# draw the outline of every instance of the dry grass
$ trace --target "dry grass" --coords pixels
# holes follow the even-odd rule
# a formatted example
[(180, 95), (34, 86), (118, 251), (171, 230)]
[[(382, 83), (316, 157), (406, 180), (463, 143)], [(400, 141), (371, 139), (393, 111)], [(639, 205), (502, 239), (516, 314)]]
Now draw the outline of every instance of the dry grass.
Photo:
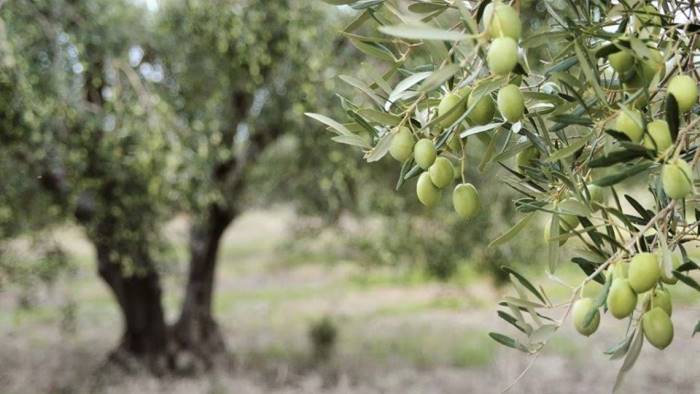
[[(217, 313), (237, 362), (233, 370), (221, 370), (202, 377), (156, 379), (148, 375), (126, 376), (102, 368), (104, 356), (119, 339), (119, 316), (104, 286), (94, 276), (89, 246), (72, 230), (59, 236), (79, 263), (76, 275), (58, 282), (52, 290), (43, 289), (33, 310), (15, 310), (18, 291), (12, 289), (0, 295), (0, 338), (0, 393), (418, 393), (497, 393), (515, 378), (530, 360), (525, 355), (496, 346), (486, 335), (489, 330), (507, 331), (491, 308), (499, 294), (481, 282), (468, 287), (424, 281), (407, 286), (375, 273), (362, 272), (356, 264), (312, 261), (287, 265), (277, 245), (289, 235), (285, 227), (293, 217), (286, 209), (269, 213), (256, 212), (243, 217), (227, 235), (218, 280)], [(567, 327), (515, 388), (514, 393), (586, 393), (609, 392), (620, 363), (607, 361), (602, 352), (622, 335), (623, 323), (606, 318), (594, 338), (584, 339)], [(700, 392), (694, 361), (700, 357), (700, 346), (689, 335), (700, 314), (697, 304), (689, 301), (675, 310), (676, 338), (668, 351), (660, 352), (646, 345), (638, 364), (629, 374), (622, 392), (689, 393)], [(340, 326), (336, 353), (323, 364), (314, 363), (307, 334), (310, 323), (327, 314)], [(174, 266), (166, 285), (169, 314), (175, 313), (182, 266)], [(178, 221), (169, 229), (172, 238), (184, 237), (183, 221)], [(66, 305), (76, 305), (74, 321), (66, 322)]]

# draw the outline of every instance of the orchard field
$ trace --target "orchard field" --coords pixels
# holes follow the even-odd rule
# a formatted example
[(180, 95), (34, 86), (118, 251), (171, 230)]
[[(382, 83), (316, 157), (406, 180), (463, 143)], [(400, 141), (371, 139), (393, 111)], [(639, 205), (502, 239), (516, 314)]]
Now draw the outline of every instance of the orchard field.
[[(235, 364), (204, 376), (157, 379), (144, 373), (130, 375), (118, 370), (103, 370), (104, 355), (119, 338), (117, 311), (102, 284), (92, 281), (91, 248), (75, 228), (60, 229), (51, 236), (66, 247), (76, 271), (51, 286), (32, 289), (37, 301), (32, 308), (3, 313), (0, 382), (4, 392), (127, 393), (142, 392), (165, 393), (427, 393), (499, 392), (517, 377), (530, 360), (510, 349), (500, 348), (486, 333), (502, 326), (491, 307), (505, 291), (493, 288), (489, 278), (467, 267), (446, 283), (431, 279), (418, 269), (364, 269), (331, 245), (338, 233), (330, 232), (320, 240), (307, 240), (302, 250), (287, 251), (295, 216), (287, 206), (247, 213), (225, 236), (216, 312), (223, 323)], [(569, 393), (605, 392), (614, 381), (616, 373), (602, 353), (619, 333), (619, 327), (603, 326), (601, 340), (581, 340), (573, 329), (567, 329), (513, 389), (514, 393), (560, 393), (562, 385), (570, 385)], [(700, 388), (690, 365), (698, 355), (688, 334), (675, 340), (672, 353), (646, 348), (622, 392), (697, 392)], [(333, 355), (322, 363), (315, 362), (309, 331), (314, 322), (327, 315), (338, 325), (339, 331)], [(681, 329), (690, 330), (700, 309), (697, 297), (690, 291), (673, 295), (681, 301), (673, 321)], [(168, 225), (168, 235), (183, 241), (184, 217)], [(0, 301), (5, 309), (13, 307), (22, 293), (6, 292)], [(183, 279), (179, 266), (167, 280), (177, 283)], [(65, 305), (70, 302), (77, 307), (66, 316)], [(20, 240), (14, 247), (26, 247)]]

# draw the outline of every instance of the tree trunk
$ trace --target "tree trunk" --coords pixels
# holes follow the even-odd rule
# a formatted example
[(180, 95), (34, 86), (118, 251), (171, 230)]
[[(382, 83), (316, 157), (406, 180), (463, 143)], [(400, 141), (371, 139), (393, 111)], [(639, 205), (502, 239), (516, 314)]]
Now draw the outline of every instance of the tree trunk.
[(160, 278), (148, 253), (144, 251), (135, 252), (131, 257), (137, 270), (134, 274), (126, 275), (120, 261), (115, 262), (112, 256), (116, 249), (104, 242), (96, 242), (99, 274), (109, 287), (118, 302), (123, 318), (123, 332), (120, 344), (110, 356), (110, 361), (114, 362), (130, 371), (134, 371), (139, 367), (139, 363), (145, 363), (155, 374), (162, 374), (169, 368), (168, 355), (168, 332), (161, 300)]
[(225, 342), (212, 313), (212, 303), (218, 251), (222, 235), (235, 216), (231, 210), (223, 209), (216, 205), (212, 205), (203, 222), (192, 226), (190, 242), (190, 260), (188, 280), (180, 317), (174, 326), (172, 331), (174, 343), (177, 348), (176, 367), (179, 371), (194, 373), (211, 368), (217, 364), (228, 361)]

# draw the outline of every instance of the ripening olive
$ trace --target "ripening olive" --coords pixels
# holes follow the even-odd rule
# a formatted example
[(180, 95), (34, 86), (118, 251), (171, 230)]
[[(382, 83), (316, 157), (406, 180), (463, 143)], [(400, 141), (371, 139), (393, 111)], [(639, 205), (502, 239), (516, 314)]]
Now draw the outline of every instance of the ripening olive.
[[(552, 239), (550, 225), (551, 227), (551, 223), (546, 223), (544, 227), (544, 231), (543, 236), (545, 243), (549, 243)], [(559, 239), (559, 241), (560, 246), (565, 244), (568, 239), (569, 238), (563, 238)], [(560, 225), (559, 228), (559, 234), (560, 236), (566, 232)]]
[(592, 184), (587, 186), (590, 195), (590, 199), (593, 209), (597, 210), (607, 202), (607, 191), (605, 188)]
[(680, 199), (688, 196), (693, 193), (693, 173), (692, 169), (688, 163), (681, 159), (677, 159), (663, 166), (662, 171), (662, 182), (664, 190), (668, 197), (675, 199)]
[(531, 145), (524, 150), (518, 153), (516, 157), (516, 163), (518, 170), (522, 171), (524, 167), (532, 167), (536, 161), (540, 156), (540, 152), (536, 147)]
[(399, 162), (403, 162), (409, 158), (413, 152), (413, 148), (415, 143), (415, 138), (408, 128), (402, 126), (392, 138), (389, 151), (390, 155)]
[(637, 110), (631, 110), (631, 117), (626, 111), (620, 111), (617, 117), (615, 125), (616, 130), (627, 135), (632, 142), (639, 143), (642, 139), (644, 130), (642, 116), (641, 112)]
[(586, 321), (586, 317), (590, 311), (594, 308), (594, 303), (592, 298), (585, 297), (578, 300), (574, 303), (572, 311), (572, 320), (577, 331), (582, 335), (589, 336), (597, 330), (600, 322), (600, 314), (598, 310), (595, 311), (593, 318), (588, 325), (585, 325)]
[[(564, 225), (562, 227), (566, 230), (570, 230), (575, 228), (579, 225), (579, 220), (577, 216), (573, 214), (569, 213), (559, 213), (560, 222), (563, 222)], [(576, 200), (573, 198), (567, 198), (559, 203), (560, 206), (564, 206), (576, 204)]]
[(493, 100), (490, 95), (483, 95), (480, 100), (476, 103), (476, 96), (470, 95), (468, 102), (468, 108), (474, 106), (468, 117), (471, 123), (475, 125), (483, 125), (492, 121), (495, 113), (495, 105)]
[(659, 152), (664, 152), (673, 144), (668, 124), (665, 120), (655, 120), (647, 124), (648, 134), (645, 134), (643, 138), (643, 144), (645, 148), (655, 150)]
[(460, 218), (469, 220), (477, 215), (480, 209), (480, 201), (477, 189), (471, 183), (464, 183), (456, 186), (453, 192), (453, 202), (454, 208)]
[(655, 347), (662, 350), (670, 344), (674, 335), (673, 325), (671, 320), (667, 313), (660, 307), (654, 307), (643, 315), (642, 320), (642, 328), (647, 341)]
[(430, 167), (428, 171), (431, 180), (434, 185), (440, 189), (444, 188), (451, 183), (454, 178), (454, 172), (452, 163), (447, 158), (443, 157), (438, 157)]
[(612, 54), (608, 55), (608, 60), (612, 68), (618, 72), (618, 73), (623, 74), (631, 69), (634, 65), (634, 61), (635, 59), (628, 49), (621, 49), (621, 50)]
[(490, 71), (495, 74), (502, 75), (507, 74), (513, 70), (518, 61), (518, 49), (515, 40), (509, 37), (500, 37), (493, 40), (487, 54), (487, 61)]
[(673, 95), (678, 104), (679, 111), (682, 113), (689, 111), (698, 100), (698, 92), (697, 83), (694, 79), (687, 75), (677, 75), (669, 82), (668, 89), (668, 93)]
[(450, 126), (460, 118), (466, 109), (466, 101), (462, 101), (462, 98), (458, 95), (454, 93), (447, 93), (441, 100), (438, 106), (438, 116), (442, 118), (440, 124), (444, 129)]
[(450, 137), (447, 142), (447, 146), (451, 151), (456, 153), (461, 152), (461, 147), (460, 138), (457, 131), (455, 131)]
[(441, 192), (432, 182), (428, 173), (429, 172), (423, 172), (419, 177), (416, 187), (417, 196), (420, 202), (424, 205), (428, 207), (433, 207), (439, 200), (441, 196)]
[(453, 162), (453, 179), (457, 179), (461, 177), (462, 172), (461, 168), (458, 164), (454, 164)]
[(657, 49), (649, 49), (651, 56), (647, 59), (642, 59), (641, 64), (637, 64), (635, 72), (631, 79), (628, 81), (628, 85), (632, 88), (639, 88), (648, 86), (657, 74), (664, 76), (666, 69), (663, 56)]
[(426, 138), (422, 138), (416, 143), (414, 147), (414, 158), (417, 164), (423, 169), (428, 169), (436, 159), (437, 153), (435, 146), (431, 140)]
[(614, 279), (608, 292), (607, 301), (608, 309), (615, 318), (622, 319), (633, 313), (637, 303), (637, 295), (630, 286), (628, 279), (618, 278), (619, 279)]
[(524, 101), (523, 96), (517, 86), (510, 84), (500, 89), (497, 98), (497, 103), (498, 109), (504, 119), (512, 123), (519, 121), (522, 118), (524, 110)]
[(464, 86), (462, 87), (457, 89), (455, 93), (461, 98), (464, 99), (468, 98), (471, 93), (472, 89), (470, 86)]
[(640, 253), (634, 256), (630, 262), (628, 274), (629, 283), (633, 290), (638, 294), (645, 292), (653, 288), (660, 278), (660, 271), (656, 255), (649, 253)]
[(508, 5), (500, 3), (495, 4), (495, 7), (492, 2), (485, 8), (484, 15), (487, 30), (491, 37), (509, 37), (515, 40), (520, 39), (522, 27), (517, 11)]
[(629, 263), (624, 263), (626, 262), (619, 261), (613, 265), (612, 270), (613, 278), (618, 279), (627, 279), (628, 277), (629, 267)]
[[(677, 283), (678, 279), (674, 276), (672, 272), (671, 271), (670, 276), (667, 276), (664, 271), (665, 270), (661, 270), (661, 280), (662, 282), (668, 284), (672, 284), (670, 285)], [(673, 270), (676, 270), (681, 264), (681, 258), (679, 255), (675, 254), (672, 257), (672, 264)]]
[(650, 308), (659, 307), (664, 310), (669, 317), (672, 316), (672, 302), (670, 293), (666, 289), (659, 288), (652, 290), (652, 292), (647, 294), (647, 297), (650, 297)]

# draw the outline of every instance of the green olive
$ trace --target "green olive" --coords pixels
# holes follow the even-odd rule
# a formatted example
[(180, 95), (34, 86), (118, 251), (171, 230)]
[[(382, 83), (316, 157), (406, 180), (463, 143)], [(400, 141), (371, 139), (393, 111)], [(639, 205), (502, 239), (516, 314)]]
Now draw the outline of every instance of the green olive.
[(522, 171), (524, 167), (533, 167), (537, 160), (540, 156), (540, 152), (536, 147), (531, 145), (524, 150), (518, 153), (516, 157), (516, 163), (518, 170)]
[(627, 279), (628, 277), (629, 267), (629, 263), (621, 262), (623, 261), (618, 261), (618, 262), (612, 265), (612, 272), (613, 278), (618, 279)]
[(660, 278), (660, 271), (657, 257), (651, 253), (639, 253), (631, 259), (628, 273), (629, 283), (633, 290), (638, 294), (648, 291), (654, 287)]
[(454, 93), (447, 93), (441, 100), (438, 106), (438, 115), (441, 119), (440, 124), (443, 128), (447, 128), (457, 121), (463, 114), (466, 109), (466, 101), (462, 101), (462, 98), (458, 95)]
[(585, 297), (578, 300), (574, 303), (572, 310), (572, 318), (574, 326), (579, 333), (585, 336), (589, 336), (597, 330), (600, 322), (600, 314), (598, 310), (594, 311), (594, 316), (588, 325), (585, 325), (586, 321), (586, 317), (590, 311), (594, 308), (594, 303), (592, 298)]
[(505, 4), (498, 3), (493, 6), (490, 3), (486, 8), (484, 14), (488, 33), (493, 37), (509, 37), (515, 40), (520, 39), (522, 27), (519, 15), (515, 9)]
[(605, 188), (593, 184), (587, 186), (590, 196), (591, 204), (594, 210), (598, 209), (602, 206), (604, 206), (607, 201), (608, 196)]
[(523, 96), (517, 86), (510, 84), (500, 89), (497, 98), (497, 103), (498, 109), (504, 119), (512, 123), (519, 121), (522, 117), (524, 112), (524, 101)]
[(654, 307), (643, 315), (642, 320), (642, 328), (647, 341), (655, 347), (662, 350), (668, 346), (672, 341), (674, 334), (673, 325), (671, 320), (667, 313), (660, 307)]
[(618, 73), (623, 74), (633, 68), (635, 59), (628, 49), (621, 49), (620, 51), (613, 53), (608, 56), (608, 60), (612, 68), (618, 72)]
[[(663, 270), (661, 272), (661, 281), (664, 283), (673, 285), (674, 284), (678, 282), (678, 278), (675, 277), (672, 272), (671, 272), (670, 276), (666, 276)], [(681, 258), (679, 255), (675, 254), (672, 257), (672, 264), (673, 270), (677, 270), (677, 269), (681, 264)]]
[(424, 205), (428, 207), (433, 207), (439, 200), (441, 196), (441, 192), (432, 182), (428, 173), (429, 172), (423, 172), (419, 177), (416, 187), (417, 196), (420, 202)]
[(642, 139), (644, 131), (642, 116), (641, 112), (637, 110), (631, 110), (631, 117), (626, 111), (620, 111), (617, 117), (615, 125), (616, 130), (627, 135), (632, 142), (639, 143)]
[(637, 303), (637, 295), (630, 286), (627, 279), (620, 278), (618, 279), (614, 279), (608, 293), (607, 300), (608, 309), (615, 318), (622, 319), (633, 313)]
[(688, 163), (681, 159), (677, 159), (663, 166), (662, 171), (662, 182), (664, 190), (668, 197), (675, 199), (681, 199), (693, 194), (693, 173), (692, 169)]
[(409, 158), (413, 152), (413, 148), (415, 143), (415, 138), (408, 128), (402, 126), (394, 135), (391, 141), (389, 152), (391, 156), (399, 162), (403, 162)]
[[(552, 239), (550, 225), (550, 223), (546, 223), (544, 227), (543, 237), (545, 243), (549, 243)], [(565, 244), (568, 239), (569, 238), (561, 238), (563, 239), (559, 239), (559, 244), (560, 246)], [(568, 231), (564, 230), (560, 225), (559, 227), (559, 236), (560, 236)]]
[(415, 144), (414, 151), (414, 158), (417, 164), (423, 169), (428, 169), (436, 159), (437, 153), (435, 146), (431, 140), (426, 138), (422, 138)]
[(487, 61), (490, 71), (495, 74), (502, 75), (507, 74), (514, 69), (518, 61), (518, 49), (515, 40), (509, 37), (500, 37), (493, 40), (487, 54)]
[(470, 86), (464, 86), (460, 88), (459, 87), (456, 91), (456, 94), (461, 98), (465, 99), (468, 98), (471, 93), (472, 89)]
[(447, 143), (447, 147), (453, 152), (462, 154), (461, 153), (461, 151), (462, 147), (460, 141), (459, 133), (455, 130), (448, 140)]
[(666, 69), (663, 56), (657, 49), (649, 49), (650, 54), (651, 56), (647, 59), (643, 59), (640, 64), (636, 65), (634, 74), (628, 83), (631, 88), (635, 88), (647, 87), (658, 73), (664, 76)]
[[(562, 227), (566, 230), (571, 230), (577, 227), (579, 223), (579, 219), (576, 215), (569, 213), (559, 213), (559, 218), (563, 225)], [(558, 204), (564, 206), (568, 205), (572, 205), (576, 203), (576, 200), (573, 198), (567, 198)]]
[(460, 218), (469, 220), (476, 216), (480, 209), (480, 201), (477, 189), (471, 183), (464, 183), (456, 186), (453, 192), (453, 202), (454, 208)]
[(697, 83), (694, 79), (687, 75), (677, 75), (669, 82), (668, 89), (668, 93), (673, 95), (678, 104), (679, 111), (682, 113), (688, 112), (695, 104), (698, 100), (698, 92)]
[(468, 108), (474, 107), (469, 116), (469, 121), (475, 125), (483, 125), (492, 121), (495, 113), (495, 105), (493, 100), (490, 95), (483, 95), (480, 100), (476, 103), (476, 96), (470, 95), (468, 102)]
[(431, 180), (434, 185), (440, 189), (444, 188), (451, 183), (454, 178), (454, 172), (452, 163), (447, 158), (443, 157), (438, 157), (435, 161), (429, 168), (428, 172)]
[(649, 293), (651, 297), (650, 302), (650, 308), (659, 307), (664, 310), (669, 317), (672, 316), (672, 302), (670, 293), (665, 289), (658, 288)]
[(643, 140), (643, 144), (645, 148), (662, 152), (666, 151), (673, 143), (670, 132), (669, 127), (667, 122), (663, 120), (655, 120), (647, 124), (647, 128), (648, 134), (645, 134)]

